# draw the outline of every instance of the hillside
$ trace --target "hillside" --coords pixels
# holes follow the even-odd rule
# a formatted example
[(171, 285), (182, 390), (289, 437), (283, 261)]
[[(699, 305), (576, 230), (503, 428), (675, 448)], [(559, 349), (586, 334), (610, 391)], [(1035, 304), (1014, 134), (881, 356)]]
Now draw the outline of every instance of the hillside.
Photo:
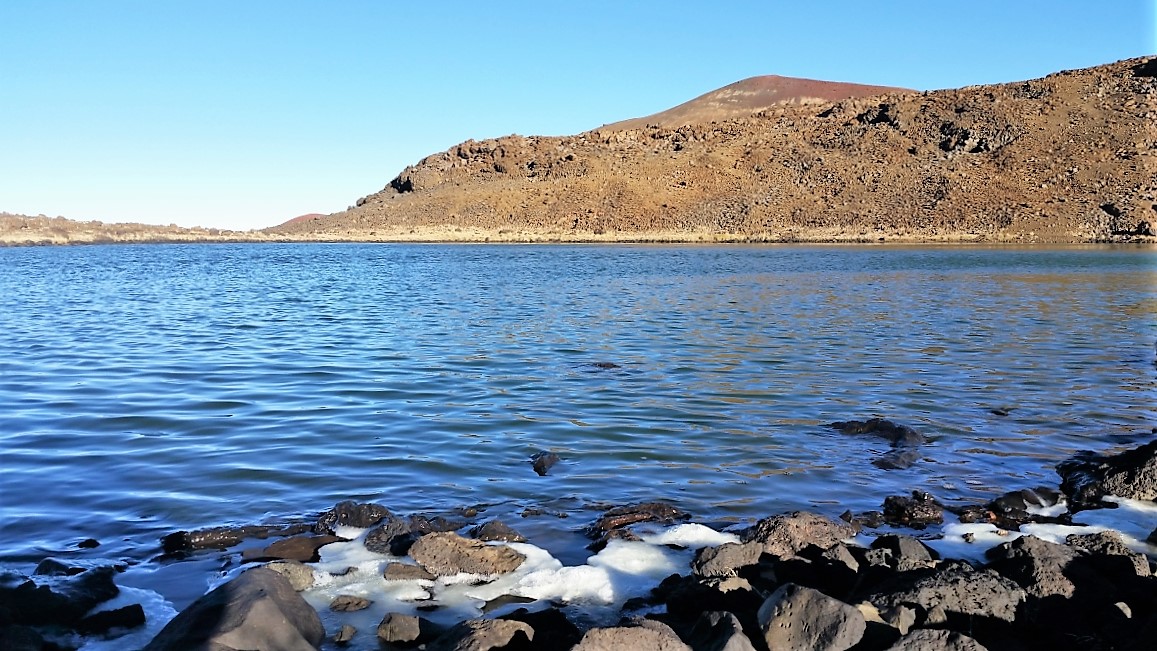
[(351, 209), (328, 216), (288, 223), (266, 232), (272, 236), (299, 239), (573, 241), (1022, 241), (1061, 242), (1142, 239), (1157, 222), (1157, 132), (1157, 60), (1145, 57), (1028, 81), (918, 93), (899, 91), (826, 103), (785, 103), (745, 117), (672, 127), (621, 128), (626, 122), (567, 137), (511, 136), (462, 144), (407, 167), (381, 191), (359, 199)]

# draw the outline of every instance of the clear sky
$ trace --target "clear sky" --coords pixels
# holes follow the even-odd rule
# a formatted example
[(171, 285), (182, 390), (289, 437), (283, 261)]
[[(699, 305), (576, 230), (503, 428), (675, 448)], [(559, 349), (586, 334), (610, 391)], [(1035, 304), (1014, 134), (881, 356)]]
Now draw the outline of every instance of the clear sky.
[(0, 211), (89, 219), (238, 228), (268, 227), (304, 213), (337, 211), (382, 188), (407, 165), (464, 140), (519, 134), (569, 135), (622, 119), (654, 113), (745, 77), (770, 74), (930, 89), (1025, 79), (1157, 52), (1155, 0), (839, 2), (550, 2), (228, 1), (4, 0), (0, 5)]

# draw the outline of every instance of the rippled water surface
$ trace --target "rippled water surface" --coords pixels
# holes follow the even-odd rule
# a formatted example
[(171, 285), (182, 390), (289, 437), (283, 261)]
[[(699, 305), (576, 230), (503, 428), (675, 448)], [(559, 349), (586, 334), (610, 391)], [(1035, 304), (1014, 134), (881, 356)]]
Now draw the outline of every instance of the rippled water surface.
[[(286, 245), (143, 245), (0, 250), (0, 563), (27, 564), (93, 536), (107, 553), (143, 558), (156, 552), (157, 537), (174, 529), (285, 519), (320, 511), (345, 498), (376, 500), (402, 513), (481, 505), (498, 514), (536, 509), (572, 515), (559, 526), (580, 527), (590, 519), (581, 509), (596, 503), (667, 499), (707, 521), (739, 521), (802, 506), (829, 512), (878, 508), (884, 496), (920, 488), (950, 502), (983, 499), (1012, 488), (1055, 483), (1054, 464), (1079, 448), (1105, 449), (1151, 439), (1157, 413), (1154, 354), (1157, 325), (1157, 251), (1151, 248), (1000, 249), (996, 248)], [(839, 434), (824, 423), (883, 416), (912, 426), (932, 439), (910, 469), (885, 471), (870, 463), (889, 451), (885, 441)], [(546, 478), (533, 473), (527, 457), (551, 449), (563, 458)]]

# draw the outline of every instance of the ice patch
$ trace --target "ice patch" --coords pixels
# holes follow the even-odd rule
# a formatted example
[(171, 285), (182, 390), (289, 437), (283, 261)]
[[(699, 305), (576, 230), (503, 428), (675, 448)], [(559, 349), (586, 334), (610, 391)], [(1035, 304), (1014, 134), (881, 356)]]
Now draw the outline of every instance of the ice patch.
[(1056, 503), (1050, 506), (1040, 506), (1030, 504), (1026, 505), (1026, 512), (1033, 515), (1044, 517), (1057, 517), (1066, 513), (1068, 509), (1068, 505), (1066, 500), (1062, 498)]
[[(121, 651), (125, 649), (139, 649), (147, 645), (177, 614), (171, 603), (158, 593), (150, 590), (121, 586), (118, 596), (95, 607), (89, 614), (116, 609), (135, 604), (140, 604), (144, 611), (146, 620), (143, 626), (126, 631), (113, 629), (114, 635), (104, 638), (93, 637), (85, 639), (80, 647), (80, 651)], [(125, 634), (116, 636), (117, 631)]]
[(990, 523), (951, 523), (943, 526), (942, 531), (943, 538), (922, 541), (935, 550), (944, 558), (959, 559), (976, 562), (985, 562), (985, 552), (998, 545), (1022, 537), (1022, 533), (1003, 530)]
[(721, 532), (700, 524), (689, 523), (674, 526), (657, 533), (641, 533), (640, 536), (645, 542), (656, 545), (673, 545), (691, 549), (698, 549), (710, 546), (718, 546), (726, 543), (739, 542), (739, 537), (732, 533)]

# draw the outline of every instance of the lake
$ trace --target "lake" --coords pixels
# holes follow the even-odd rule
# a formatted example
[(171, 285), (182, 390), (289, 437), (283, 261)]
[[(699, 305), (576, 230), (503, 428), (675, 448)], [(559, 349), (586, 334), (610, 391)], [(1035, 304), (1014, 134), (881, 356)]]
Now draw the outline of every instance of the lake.
[[(245, 244), (237, 245), (138, 245), (0, 249), (0, 559), (0, 566), (27, 572), (46, 555), (145, 562), (159, 553), (158, 538), (174, 530), (305, 518), (344, 499), (373, 500), (403, 514), (475, 507), (524, 527), (580, 529), (605, 505), (659, 499), (676, 504), (700, 521), (725, 525), (803, 507), (829, 514), (879, 508), (885, 496), (920, 489), (950, 503), (982, 502), (1008, 490), (1058, 483), (1053, 466), (1078, 449), (1108, 450), (1152, 440), (1157, 415), (1154, 356), (1157, 337), (1157, 250), (1152, 247), (678, 246)], [(928, 438), (912, 468), (886, 471), (872, 464), (890, 451), (886, 440), (841, 434), (826, 423), (876, 416), (911, 426)], [(543, 478), (533, 472), (528, 457), (541, 449), (556, 452), (562, 460)], [(77, 542), (92, 537), (103, 543), (96, 550), (76, 550)]]

